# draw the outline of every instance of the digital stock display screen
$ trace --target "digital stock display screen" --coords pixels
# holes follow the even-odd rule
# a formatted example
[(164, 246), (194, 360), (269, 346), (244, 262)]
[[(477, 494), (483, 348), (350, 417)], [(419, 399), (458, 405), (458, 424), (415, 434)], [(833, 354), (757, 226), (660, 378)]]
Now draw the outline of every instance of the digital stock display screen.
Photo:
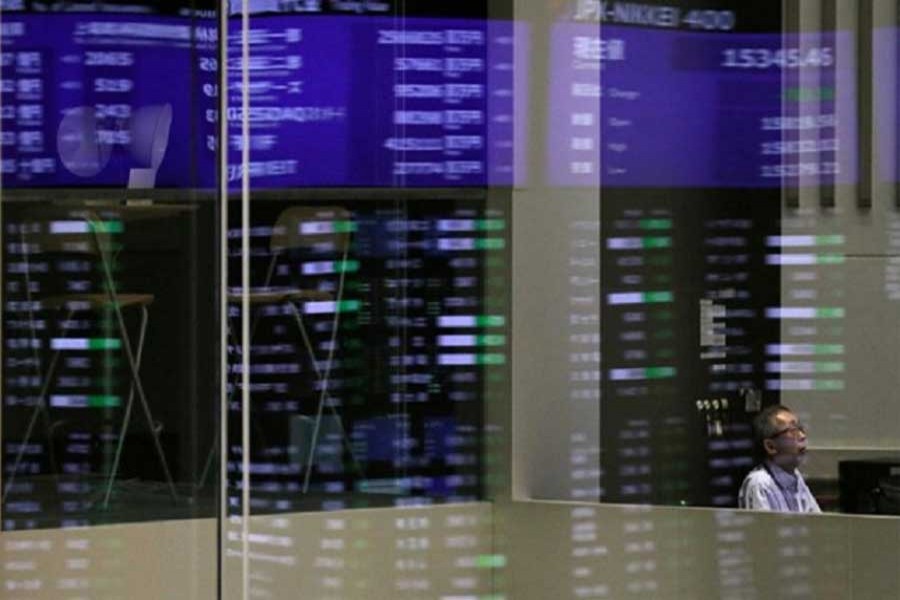
[[(430, 503), (475, 500), (481, 497), (483, 406), (496, 398), (505, 386), (509, 329), (506, 306), (507, 214), (503, 209), (486, 208), (475, 203), (435, 201), (401, 210), (389, 203), (344, 203), (340, 206), (285, 207), (275, 201), (256, 206), (252, 231), (253, 279), (273, 293), (295, 289), (296, 303), (253, 301), (255, 327), (249, 341), (252, 397), (251, 466), (254, 511)], [(235, 426), (240, 421), (240, 348), (232, 346), (230, 401)], [(241, 446), (235, 442), (228, 466), (234, 477), (239, 473)], [(233, 332), (239, 320), (240, 304), (233, 304), (228, 320)], [(297, 231), (273, 242), (272, 231), (284, 228)], [(239, 242), (240, 230), (228, 236)], [(280, 253), (270, 249), (284, 244)]]
[[(250, 178), (254, 189), (312, 186), (417, 187), (512, 185), (523, 172), (512, 144), (524, 122), (512, 114), (516, 28), (509, 22), (423, 16), (406, 19), (336, 15), (254, 15), (250, 33), (250, 111), (241, 109), (241, 36), (232, 19), (228, 64), (218, 65), (219, 33), (212, 19), (135, 14), (63, 13), (3, 15), (3, 184), (10, 188), (125, 187), (135, 170), (154, 169), (156, 187), (214, 186), (218, 131), (218, 76), (224, 67), (229, 79), (229, 184), (240, 185), (241, 123), (250, 123)], [(425, 201), (341, 200), (340, 216), (279, 200), (255, 198), (250, 229), (255, 286), (303, 290), (270, 303), (253, 301), (251, 352), (252, 427), (250, 441), (253, 512), (476, 500), (482, 496), (483, 402), (506, 388), (508, 329), (507, 286), (508, 210), (443, 194)], [(99, 204), (74, 200), (60, 205), (24, 202), (5, 212), (4, 232), (15, 240), (5, 253), (7, 353), (5, 361), (8, 485), (4, 492), (5, 529), (86, 525), (101, 520), (134, 520), (128, 494), (172, 496), (166, 515), (183, 515), (187, 495), (204, 510), (215, 481), (219, 433), (191, 431), (189, 421), (213, 401), (182, 399), (187, 377), (172, 367), (180, 356), (161, 344), (212, 318), (212, 310), (193, 322), (175, 297), (195, 284), (212, 297), (216, 282), (179, 267), (180, 283), (164, 290), (143, 268), (171, 279), (170, 267), (149, 268), (163, 254), (212, 264), (212, 238), (175, 239), (177, 225), (186, 227), (195, 207), (174, 203)], [(234, 410), (240, 390), (239, 302), (233, 285), (229, 297), (229, 406)], [(112, 279), (123, 288), (137, 289), (124, 316), (133, 344), (102, 309)], [(122, 352), (128, 347), (140, 357), (147, 326), (146, 398)], [(241, 434), (234, 431), (227, 456), (229, 477), (241, 477)], [(288, 228), (300, 241), (282, 253), (283, 217), (298, 214), (314, 211)], [(141, 411), (126, 439), (119, 422), (132, 407)], [(244, 231), (240, 224), (223, 234), (236, 244)], [(160, 235), (170, 252), (155, 249), (150, 236)], [(268, 259), (277, 255), (279, 267), (267, 277)], [(328, 231), (348, 242), (335, 247)]]
[[(524, 93), (515, 93), (514, 61), (523, 59), (521, 32), (510, 22), (413, 18), (400, 20), (384, 18), (276, 16), (252, 18), (250, 33), (250, 175), (254, 186), (457, 186), (510, 185), (523, 182), (524, 166), (515, 162), (514, 141), (523, 139), (524, 113), (513, 102), (524, 103)], [(231, 33), (229, 76), (235, 80), (229, 100), (230, 150), (235, 152), (241, 148), (240, 33)], [(228, 179), (235, 182), (241, 174), (236, 163), (229, 170)]]
[[(607, 501), (733, 507), (742, 472), (752, 465), (748, 410), (742, 394), (747, 390), (767, 389), (768, 380), (779, 376), (769, 372), (765, 345), (778, 342), (781, 319), (769, 310), (782, 304), (778, 263), (767, 261), (766, 239), (773, 239), (779, 227), (780, 209), (778, 193), (741, 190), (728, 191), (667, 190), (643, 191), (637, 199), (633, 190), (612, 190), (605, 196), (601, 214), (600, 286), (602, 296), (600, 347), (604, 365), (601, 386), (601, 497)], [(771, 401), (778, 392), (769, 392), (765, 401)]]
[[(214, 27), (192, 27), (193, 21), (171, 16), (41, 14), (37, 15), (4, 15), (2, 26), (2, 171), (4, 187), (126, 186), (131, 169), (158, 166), (157, 186), (200, 186), (198, 162), (203, 156), (207, 135), (215, 134), (215, 124), (209, 123), (199, 132), (200, 77), (213, 84), (216, 76), (193, 70), (194, 51), (215, 53), (216, 37)], [(167, 105), (171, 111), (171, 124), (160, 141), (159, 122)], [(153, 143), (165, 144), (165, 157), (159, 165), (153, 165)]]
[[(787, 35), (722, 29), (737, 26), (734, 14), (713, 31), (574, 22), (555, 23), (550, 33), (549, 104), (546, 161), (550, 186), (773, 187), (795, 183), (800, 185), (849, 184), (856, 181), (856, 98), (851, 86), (835, 85), (855, 69), (855, 37), (847, 31)], [(430, 187), (527, 185), (528, 72), (532, 47), (529, 27), (521, 22), (453, 18), (280, 14), (252, 16), (250, 28), (250, 175), (254, 187)], [(3, 22), (3, 176), (6, 187), (125, 186), (131, 169), (152, 167), (151, 149), (163, 106), (173, 111), (155, 184), (160, 187), (214, 187), (218, 86), (217, 33), (214, 22), (159, 15), (11, 15)], [(241, 179), (242, 64), (240, 31), (234, 19), (229, 34), (229, 180), (233, 186)], [(689, 139), (692, 152), (680, 151)]]
[[(413, 186), (436, 187), (510, 185), (524, 181), (524, 156), (514, 153), (514, 139), (524, 140), (524, 112), (513, 114), (513, 98), (526, 96), (514, 90), (513, 64), (527, 56), (512, 22), (463, 19), (409, 18), (400, 22), (388, 17), (282, 15), (253, 17), (250, 33), (250, 107), (247, 116), (251, 126), (249, 175), (255, 187), (358, 187)], [(3, 180), (6, 187), (125, 186), (132, 169), (158, 168), (155, 184), (159, 187), (214, 187), (218, 110), (217, 32), (215, 22), (154, 15), (12, 15), (3, 22)], [(242, 68), (240, 29), (229, 34), (229, 182), (236, 187), (241, 178)], [(163, 159), (152, 164), (161, 146)]]
[[(790, 35), (725, 31), (691, 31), (590, 23), (564, 22), (555, 24), (551, 36), (551, 70), (550, 101), (552, 114), (559, 115), (548, 132), (549, 141), (548, 166), (550, 184), (559, 186), (690, 187), (751, 188), (855, 183), (857, 175), (855, 130), (856, 100), (852, 87), (835, 85), (839, 77), (849, 77), (855, 68), (853, 35), (845, 31)], [(735, 26), (736, 15), (725, 12), (722, 28)]]
[[(856, 92), (838, 83), (856, 68), (854, 38), (848, 31), (784, 34), (780, 10), (755, 19), (740, 10), (703, 10), (613, 2), (596, 4), (597, 13), (578, 20), (559, 20), (550, 30), (549, 104), (555, 118), (547, 129), (547, 172), (550, 185), (561, 188), (600, 188), (598, 318), (599, 358), (592, 363), (600, 401), (596, 496), (607, 502), (735, 507), (737, 488), (754, 461), (749, 419), (761, 406), (777, 401), (780, 391), (802, 375), (787, 372), (794, 358), (777, 356), (783, 323), (801, 303), (784, 299), (781, 279), (782, 261), (794, 261), (792, 239), (782, 242), (782, 188), (856, 183)], [(572, 386), (572, 400), (587, 394)], [(572, 374), (586, 368), (573, 363)], [(576, 492), (589, 494), (586, 484)]]
[[(240, 270), (232, 267), (228, 295), (228, 490), (239, 492), (244, 447), (250, 451), (251, 510), (255, 513), (473, 501), (484, 495), (484, 403), (500, 401), (509, 383), (508, 208), (484, 206), (483, 201), (436, 199), (410, 204), (373, 200), (294, 204), (276, 200), (255, 201), (249, 233), (251, 263), (249, 369), (252, 426), (245, 447), (240, 427), (243, 385)], [(193, 316), (182, 292), (200, 287), (213, 298), (212, 274), (192, 276), (178, 253), (156, 253), (159, 240), (191, 235), (173, 206), (125, 206), (85, 210), (22, 202), (4, 211), (4, 230), (11, 236), (4, 264), (4, 516), (3, 529), (88, 525), (97, 522), (148, 518), (137, 506), (153, 507), (154, 516), (180, 517), (211, 508), (221, 436), (212, 428), (193, 429), (191, 418), (210, 423), (215, 392), (201, 384), (215, 346), (212, 309), (205, 305)], [(122, 322), (104, 308), (112, 285), (121, 288)], [(240, 262), (241, 227), (228, 231), (229, 261)], [(190, 374), (196, 372), (202, 398), (191, 399)], [(203, 351), (189, 344), (195, 332), (205, 340)], [(126, 347), (132, 349), (138, 376), (128, 366)], [(133, 267), (152, 264), (154, 276)], [(113, 257), (110, 248), (128, 248)]]

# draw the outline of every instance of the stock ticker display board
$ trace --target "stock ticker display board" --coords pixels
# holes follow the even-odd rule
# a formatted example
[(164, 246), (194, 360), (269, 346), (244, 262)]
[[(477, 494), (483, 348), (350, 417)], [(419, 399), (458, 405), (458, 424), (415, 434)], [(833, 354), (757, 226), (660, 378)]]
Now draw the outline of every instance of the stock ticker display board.
[[(499, 400), (508, 384), (508, 210), (485, 207), (483, 200), (434, 200), (422, 202), (358, 201), (292, 203), (279, 200), (255, 202), (252, 212), (249, 365), (251, 408), (250, 452), (251, 510), (261, 512), (471, 501), (482, 497), (484, 403)], [(206, 353), (191, 340), (215, 335), (214, 307), (202, 305), (202, 296), (213, 298), (211, 272), (194, 278), (171, 254), (152, 250), (163, 227), (170, 245), (191, 230), (160, 221), (155, 227), (131, 220), (135, 210), (146, 213), (166, 206), (95, 208), (88, 219), (84, 210), (25, 204), (5, 210), (7, 245), (5, 267), (4, 522), (6, 529), (78, 525), (145, 518), (141, 510), (176, 518), (212, 509), (220, 436), (207, 426), (194, 430), (198, 423), (214, 424), (213, 387), (190, 388), (194, 368), (205, 369), (211, 382), (214, 371), (196, 361)], [(228, 471), (231, 488), (238, 493), (242, 471), (240, 226), (228, 231), (232, 277), (227, 294), (229, 440)], [(117, 288), (125, 332), (105, 300), (110, 284)], [(143, 386), (136, 390), (125, 346), (131, 347)], [(189, 311), (184, 291), (201, 297), (198, 313)], [(132, 266), (153, 267), (156, 276), (140, 275)], [(165, 275), (170, 269), (182, 269), (179, 277)], [(207, 400), (192, 399), (192, 388)]]
[(3, 394), (4, 530), (61, 527), (210, 514), (209, 491), (200, 491), (195, 453), (212, 445), (212, 414), (216, 398), (215, 363), (208, 358), (209, 348), (215, 349), (216, 309), (208, 304), (215, 288), (214, 271), (196, 268), (195, 260), (212, 263), (212, 210), (183, 203), (133, 206), (103, 202), (32, 200), (4, 204), (3, 307)]
[(599, 3), (578, 22), (558, 22), (552, 34), (554, 84), (549, 99), (570, 118), (550, 134), (550, 147), (564, 150), (548, 156), (548, 179), (562, 187), (600, 186), (601, 394), (599, 461), (601, 500), (674, 505), (735, 506), (740, 481), (754, 462), (749, 418), (762, 406), (779, 401), (781, 390), (842, 390), (840, 345), (831, 333), (844, 315), (832, 295), (813, 292), (843, 261), (841, 236), (807, 235), (799, 221), (784, 221), (782, 190), (808, 186), (852, 185), (857, 181), (856, 102), (852, 87), (836, 85), (856, 68), (854, 36), (846, 30), (784, 35), (780, 5), (769, 12), (722, 4), (714, 10), (693, 10), (653, 4), (640, 11), (615, 3)]
[[(253, 191), (327, 187), (362, 188), (356, 199), (325, 202), (254, 198), (250, 229), (253, 269), (250, 353), (252, 511), (258, 512), (475, 500), (483, 495), (483, 405), (505, 389), (508, 339), (508, 208), (488, 208), (483, 194), (420, 194), (416, 200), (374, 200), (365, 188), (510, 186), (525, 171), (513, 164), (512, 136), (524, 122), (513, 119), (513, 26), (463, 9), (405, 18), (336, 14), (253, 15), (251, 30), (250, 180)], [(51, 187), (65, 192), (66, 203), (24, 201), (4, 211), (4, 329), (5, 529), (66, 526), (160, 517), (175, 518), (212, 511), (219, 445), (212, 389), (190, 388), (199, 379), (213, 381), (216, 336), (215, 271), (197, 266), (216, 264), (212, 206), (152, 200), (120, 204), (80, 197), (79, 190), (126, 186), (134, 169), (155, 169), (155, 187), (191, 190), (214, 186), (219, 71), (227, 69), (233, 92), (229, 114), (230, 184), (240, 185), (240, 125), (240, 35), (231, 29), (228, 65), (217, 64), (218, 27), (214, 17), (104, 12), (3, 14), (3, 183), (8, 195)], [(239, 281), (228, 283), (228, 406), (239, 421), (241, 362)], [(110, 290), (147, 292), (126, 297), (147, 309), (147, 321), (122, 304), (126, 339), (115, 311), (104, 305)], [(235, 491), (241, 478), (240, 430), (230, 429), (227, 470)], [(228, 232), (231, 274), (238, 272), (241, 223)], [(133, 361), (144, 385), (134, 386)]]
[[(840, 389), (839, 378), (783, 374), (820, 319), (842, 317), (835, 307), (782, 304), (782, 268), (837, 264), (842, 240), (781, 236), (781, 188), (853, 184), (857, 177), (854, 95), (836, 84), (855, 63), (855, 38), (847, 31), (783, 36), (781, 11), (726, 5), (695, 10), (654, 3), (578, 2), (573, 13), (537, 33), (531, 24), (467, 14), (416, 14), (399, 20), (385, 15), (253, 14), (247, 66), (240, 57), (239, 19), (230, 19), (227, 65), (217, 64), (218, 25), (213, 18), (127, 14), (10, 14), (3, 19), (3, 183), (5, 188), (123, 187), (134, 169), (155, 168), (157, 188), (214, 187), (219, 70), (228, 70), (228, 182), (236, 187), (244, 174), (236, 157), (249, 143), (251, 190), (546, 186), (556, 194), (601, 191), (599, 220), (573, 223), (573, 297), (598, 282), (601, 291), (569, 324), (578, 355), (570, 372), (579, 401), (601, 402), (601, 497), (616, 501), (729, 505), (748, 458), (747, 407), (776, 400), (784, 386)], [(251, 470), (257, 510), (353, 505), (352, 493), (367, 491), (374, 504), (478, 498), (481, 492), (482, 412), (493, 385), (502, 386), (509, 332), (503, 294), (510, 213), (475, 201), (436, 199), (418, 202), (348, 201), (308, 205), (312, 212), (289, 214), (300, 202), (256, 201), (250, 224), (231, 224), (229, 262), (238, 261), (239, 227), (251, 227), (255, 293), (251, 346), (252, 416)], [(121, 411), (129, 389), (94, 390), (103, 379), (63, 379), (72, 390), (46, 390), (43, 376), (13, 372), (47, 364), (54, 353), (122, 350), (109, 323), (86, 322), (82, 348), (52, 346), (61, 331), (76, 327), (67, 319), (29, 315), (49, 308), (31, 296), (103, 290), (104, 282), (80, 278), (79, 289), (57, 289), (82, 264), (30, 261), (54, 235), (96, 235), (96, 225), (57, 224), (84, 221), (77, 213), (47, 222), (9, 223), (8, 235), (37, 235), (6, 254), (6, 275), (20, 283), (4, 290), (18, 332), (6, 368), (17, 391), (7, 396), (6, 407), (28, 410), (43, 396), (50, 410)], [(240, 316), (236, 301), (229, 304), (229, 407), (237, 411), (240, 343), (233, 329)], [(41, 447), (11, 444), (6, 457), (40, 475), (55, 469)], [(216, 440), (207, 435), (188, 472), (202, 480)], [(546, 50), (546, 88), (530, 81), (531, 55)], [(99, 225), (102, 233), (124, 240), (135, 230), (124, 217), (119, 225)], [(546, 103), (545, 124), (531, 124), (531, 95)], [(240, 108), (243, 66), (250, 70), (250, 111)], [(289, 217), (315, 224), (283, 236), (279, 219)], [(780, 340), (783, 320), (800, 320), (794, 340)], [(230, 476), (239, 477), (240, 449), (232, 444), (228, 458)], [(108, 468), (92, 458), (77, 468), (91, 472)], [(523, 159), (537, 154), (538, 172), (528, 173)], [(90, 354), (60, 364), (77, 369)], [(239, 134), (245, 117), (251, 128), (247, 141)], [(279, 246), (282, 237), (299, 237), (295, 246)], [(100, 446), (117, 440), (108, 429)], [(235, 299), (239, 281), (227, 282)]]
[[(766, 390), (767, 345), (778, 342), (781, 322), (767, 311), (781, 303), (780, 269), (766, 261), (766, 240), (777, 234), (779, 223), (779, 194), (739, 191), (644, 191), (637, 202), (630, 193), (605, 191), (601, 222), (601, 287), (603, 291), (601, 351), (604, 367), (601, 406), (601, 497), (607, 501), (697, 505), (734, 506), (741, 473), (753, 465), (746, 392)], [(777, 391), (765, 391), (767, 403), (777, 398)]]
[[(436, 201), (401, 207), (395, 203), (361, 202), (327, 206), (285, 207), (276, 201), (253, 208), (253, 277), (263, 294), (289, 290), (308, 299), (293, 306), (251, 300), (254, 322), (250, 343), (251, 392), (253, 399), (251, 442), (251, 481), (255, 511), (280, 511), (314, 507), (337, 508), (476, 500), (482, 494), (483, 410), (486, 402), (497, 401), (506, 384), (508, 331), (506, 287), (508, 214), (502, 209), (486, 209), (477, 202)], [(235, 433), (228, 470), (238, 476), (241, 456), (239, 429)], [(236, 344), (229, 346), (232, 373), (240, 374), (240, 349)], [(237, 410), (238, 384), (230, 386), (230, 405)], [(240, 307), (230, 310), (229, 323), (236, 323)]]
[(598, 3), (597, 22), (562, 21), (555, 24), (550, 34), (551, 54), (549, 97), (551, 112), (562, 116), (551, 121), (548, 128), (548, 181), (555, 186), (698, 188), (777, 188), (782, 186), (844, 184), (856, 181), (856, 95), (849, 85), (836, 86), (839, 79), (850, 80), (856, 68), (855, 39), (849, 30), (783, 35), (780, 12), (763, 12), (745, 25), (746, 10), (680, 10), (664, 6), (655, 11), (619, 8), (630, 3)]
[[(251, 162), (248, 168), (253, 188), (320, 187), (448, 187), (522, 184), (525, 163), (514, 164), (513, 138), (523, 139), (524, 120), (515, 118), (512, 98), (526, 96), (514, 87), (513, 63), (525, 61), (522, 33), (509, 21), (416, 17), (397, 22), (391, 17), (281, 14), (253, 16), (251, 21), (249, 109)], [(125, 186), (131, 169), (156, 168), (156, 187), (214, 187), (218, 113), (218, 31), (214, 20), (173, 16), (105, 14), (10, 14), (3, 22), (3, 175), (4, 187)], [(236, 187), (241, 179), (242, 68), (240, 22), (232, 19), (228, 37), (229, 121), (228, 149), (232, 152), (227, 178)]]
[[(198, 53), (214, 55), (217, 37), (213, 22), (198, 27), (192, 18), (140, 15), (68, 14), (4, 14), (2, 55), (3, 97), (3, 187), (124, 187), (129, 181), (129, 169), (159, 167), (156, 183), (161, 187), (196, 187), (213, 185), (213, 151), (206, 148), (208, 136), (215, 134), (215, 124), (201, 120), (202, 91), (215, 83), (215, 73), (193, 68)], [(154, 165), (153, 144), (164, 146), (161, 164)], [(165, 125), (165, 106), (171, 112)], [(157, 141), (158, 131), (163, 131), (163, 139)]]
[[(524, 183), (524, 163), (520, 152), (515, 164), (514, 139), (524, 140), (524, 109), (513, 110), (514, 99), (525, 98), (523, 80), (514, 81), (514, 60), (521, 71), (526, 56), (522, 29), (507, 21), (419, 18), (406, 18), (401, 22), (388, 18), (278, 16), (253, 17), (250, 32), (250, 120), (251, 178), (263, 186), (395, 186), (404, 187), (507, 186)], [(236, 85), (230, 99), (229, 123), (233, 124), (229, 149), (240, 149), (241, 98)], [(240, 33), (231, 33), (229, 73), (240, 79)], [(229, 181), (239, 178), (240, 169), (229, 171)]]

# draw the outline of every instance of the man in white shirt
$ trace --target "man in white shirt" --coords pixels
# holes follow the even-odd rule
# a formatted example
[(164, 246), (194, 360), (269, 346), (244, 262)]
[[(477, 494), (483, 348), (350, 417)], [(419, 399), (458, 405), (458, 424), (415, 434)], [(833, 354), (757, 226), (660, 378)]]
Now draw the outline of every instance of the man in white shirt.
[(802, 464), (807, 448), (806, 430), (791, 410), (782, 405), (774, 405), (766, 408), (757, 415), (753, 422), (754, 438), (758, 448), (764, 455), (763, 461), (748, 474), (741, 487), (738, 500), (739, 507), (747, 509), (780, 512), (821, 513), (820, 508), (797, 468)]

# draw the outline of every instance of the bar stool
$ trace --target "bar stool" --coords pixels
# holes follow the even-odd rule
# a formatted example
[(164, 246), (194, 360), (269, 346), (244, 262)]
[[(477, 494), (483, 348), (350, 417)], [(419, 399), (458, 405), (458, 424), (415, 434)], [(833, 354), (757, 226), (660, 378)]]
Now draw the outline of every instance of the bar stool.
[[(308, 458), (304, 476), (303, 492), (307, 492), (325, 407), (329, 409), (341, 432), (341, 438), (357, 471), (361, 476), (362, 470), (356, 458), (340, 417), (330, 399), (328, 388), (339, 321), (351, 236), (354, 227), (351, 213), (342, 207), (295, 206), (283, 210), (276, 219), (269, 242), (270, 259), (262, 286), (252, 288), (246, 292), (252, 310), (267, 306), (284, 306), (289, 311), (303, 342), (309, 360), (321, 388), (308, 451), (303, 454)], [(311, 249), (327, 250), (332, 248), (340, 253), (338, 290), (335, 296), (329, 292), (292, 286), (275, 287), (271, 285), (280, 260), (293, 251)], [(321, 369), (300, 308), (314, 302), (333, 303), (335, 318), (332, 324), (325, 368)], [(218, 432), (198, 483), (202, 486), (208, 476), (219, 437)], [(226, 297), (230, 305), (241, 305), (244, 297), (240, 288), (231, 288)], [(250, 337), (251, 343), (259, 321), (258, 309), (251, 322)], [(235, 338), (229, 316), (229, 335), (234, 339), (236, 348), (241, 346)]]
[[(42, 224), (41, 232), (29, 240), (40, 253), (80, 254), (96, 257), (100, 263), (104, 293), (78, 293), (53, 296), (40, 300), (40, 305), (46, 309), (67, 311), (64, 322), (69, 322), (76, 313), (109, 310), (113, 313), (116, 328), (121, 339), (120, 347), (126, 358), (131, 382), (112, 467), (108, 476), (103, 506), (107, 507), (118, 470), (136, 394), (150, 430), (158, 457), (173, 501), (177, 502), (177, 492), (160, 440), (160, 428), (155, 423), (140, 375), (140, 370), (148, 318), (148, 308), (154, 300), (154, 295), (145, 293), (121, 293), (117, 291), (112, 272), (112, 249), (110, 236), (117, 228), (109, 218), (105, 220), (92, 209), (72, 209), (62, 212), (44, 210), (32, 216)], [(39, 396), (14, 462), (3, 496), (4, 502), (12, 486), (26, 447), (31, 438), (40, 413), (49, 414), (47, 397), (55, 376), (60, 355), (67, 345), (68, 330), (64, 330), (62, 337), (54, 339), (56, 346), (42, 384)], [(133, 345), (124, 319), (123, 310), (140, 310), (141, 320), (137, 343)]]

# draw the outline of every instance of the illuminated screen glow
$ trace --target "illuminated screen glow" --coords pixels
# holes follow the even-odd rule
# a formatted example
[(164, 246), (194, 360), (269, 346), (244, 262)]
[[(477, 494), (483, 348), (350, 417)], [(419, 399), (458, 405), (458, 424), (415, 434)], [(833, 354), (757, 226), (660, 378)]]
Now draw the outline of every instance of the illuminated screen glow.
[[(524, 153), (515, 149), (516, 140), (524, 140), (524, 107), (513, 114), (513, 97), (523, 97), (524, 78), (514, 82), (514, 65), (525, 61), (524, 28), (510, 22), (455, 19), (405, 19), (401, 27), (391, 18), (283, 15), (253, 18), (250, 46), (250, 175), (254, 187), (437, 187), (510, 185), (524, 181)], [(172, 106), (171, 126), (155, 182), (156, 187), (213, 187), (218, 103), (216, 33), (212, 21), (193, 29), (187, 19), (138, 16), (41, 15), (8, 17), (3, 24), (3, 178), (7, 187), (125, 186), (132, 170), (152, 167), (151, 149), (161, 106)], [(229, 40), (229, 182), (236, 187), (241, 179), (241, 33), (234, 31)]]
[(850, 87), (835, 85), (839, 77), (852, 77), (854, 62), (853, 36), (848, 32), (820, 33), (784, 37), (778, 34), (705, 33), (631, 28), (611, 25), (598, 28), (595, 24), (559, 23), (552, 30), (550, 103), (553, 116), (549, 132), (548, 174), (551, 185), (574, 186), (763, 188), (790, 185), (853, 184), (857, 178), (855, 125), (856, 99)]

